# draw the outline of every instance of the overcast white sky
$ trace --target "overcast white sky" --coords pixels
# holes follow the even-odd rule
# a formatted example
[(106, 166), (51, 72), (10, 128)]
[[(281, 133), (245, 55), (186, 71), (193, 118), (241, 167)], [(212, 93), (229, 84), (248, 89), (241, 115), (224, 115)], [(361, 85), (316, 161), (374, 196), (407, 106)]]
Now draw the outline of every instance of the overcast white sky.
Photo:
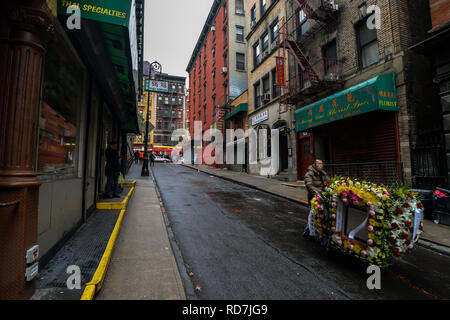
[(151, 62), (158, 61), (162, 66), (162, 72), (174, 75), (188, 77), (186, 70), (187, 65), (212, 5), (213, 0), (148, 0), (145, 2), (144, 33), (144, 60)]

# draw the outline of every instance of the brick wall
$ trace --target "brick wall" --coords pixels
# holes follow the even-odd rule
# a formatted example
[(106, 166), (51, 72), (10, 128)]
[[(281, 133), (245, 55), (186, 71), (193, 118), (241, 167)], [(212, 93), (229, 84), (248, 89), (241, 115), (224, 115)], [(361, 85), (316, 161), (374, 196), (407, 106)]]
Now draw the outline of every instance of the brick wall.
[[(395, 73), (399, 106), (398, 124), (401, 159), (403, 163), (407, 183), (411, 183), (411, 141), (413, 141), (417, 131), (417, 117), (423, 117), (425, 113), (429, 117), (422, 123), (428, 123), (432, 117), (428, 112), (423, 112), (424, 106), (428, 106), (428, 110), (434, 110), (431, 93), (425, 91), (429, 84), (431, 65), (423, 58), (409, 52), (408, 47), (425, 38), (431, 22), (426, 18), (427, 6), (427, 0), (412, 1), (404, 0), (341, 0), (335, 2), (339, 4), (340, 11), (339, 22), (334, 29), (320, 31), (307, 43), (302, 48), (311, 63), (322, 57), (322, 46), (336, 38), (337, 57), (343, 61), (344, 82), (341, 89), (331, 89), (336, 92), (360, 83), (383, 73)], [(367, 9), (370, 5), (378, 5), (381, 10), (381, 29), (377, 30), (379, 62), (364, 69), (360, 69), (359, 52), (355, 25), (368, 16)], [(333, 92), (323, 90), (319, 95), (311, 99), (306, 99), (296, 106), (297, 108), (307, 105), (329, 95)], [(289, 18), (297, 7), (296, 0), (287, 0), (286, 6)], [(297, 63), (290, 54), (289, 69), (292, 75), (297, 72)]]
[(431, 11), (432, 23), (432, 27), (435, 28), (449, 21), (450, 21), (450, 0), (429, 0), (429, 4)]
[[(214, 121), (214, 105), (223, 105), (226, 93), (223, 85), (229, 78), (229, 73), (222, 73), (222, 69), (225, 65), (229, 66), (229, 58), (228, 45), (225, 41), (224, 26), (227, 32), (227, 40), (229, 36), (228, 20), (225, 16), (225, 7), (221, 5), (214, 19), (214, 24), (215, 31), (212, 31), (210, 27), (204, 39), (203, 39), (201, 48), (189, 73), (190, 89), (189, 99), (190, 101), (190, 133), (193, 138), (194, 134), (194, 121), (202, 120), (202, 129), (203, 131), (210, 127)], [(213, 56), (212, 52), (213, 46), (215, 49), (215, 64), (213, 61)], [(213, 70), (215, 70), (215, 88), (213, 84)], [(206, 106), (206, 122), (204, 122), (205, 116), (205, 104)], [(227, 52), (226, 59), (223, 54)], [(228, 6), (228, 0), (224, 4)], [(227, 11), (229, 16), (229, 9)], [(199, 71), (201, 72), (199, 77)]]

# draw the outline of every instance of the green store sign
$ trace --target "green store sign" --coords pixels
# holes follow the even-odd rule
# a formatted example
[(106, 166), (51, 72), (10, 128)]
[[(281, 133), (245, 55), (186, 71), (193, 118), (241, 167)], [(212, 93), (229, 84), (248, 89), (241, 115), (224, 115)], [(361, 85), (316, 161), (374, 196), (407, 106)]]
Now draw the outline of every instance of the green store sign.
[(70, 6), (74, 5), (80, 8), (81, 16), (82, 18), (116, 25), (126, 26), (127, 28), (130, 19), (130, 15), (132, 0), (80, 0), (76, 1), (58, 0), (58, 15), (68, 15), (67, 10)]
[(333, 95), (295, 111), (296, 131), (299, 132), (315, 127), (336, 121), (378, 110), (399, 111), (395, 81), (395, 74), (382, 74), (365, 82)]

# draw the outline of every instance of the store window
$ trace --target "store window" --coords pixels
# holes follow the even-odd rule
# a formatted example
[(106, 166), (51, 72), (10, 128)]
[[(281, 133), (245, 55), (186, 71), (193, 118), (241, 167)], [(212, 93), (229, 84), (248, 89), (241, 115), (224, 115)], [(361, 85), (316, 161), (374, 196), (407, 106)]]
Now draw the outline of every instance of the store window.
[(83, 86), (85, 78), (85, 71), (63, 39), (57, 38), (48, 47), (45, 61), (41, 107), (39, 119), (39, 139), (37, 173), (52, 173), (53, 177), (73, 175), (77, 175), (77, 164), (79, 129), (79, 116), (83, 99)]

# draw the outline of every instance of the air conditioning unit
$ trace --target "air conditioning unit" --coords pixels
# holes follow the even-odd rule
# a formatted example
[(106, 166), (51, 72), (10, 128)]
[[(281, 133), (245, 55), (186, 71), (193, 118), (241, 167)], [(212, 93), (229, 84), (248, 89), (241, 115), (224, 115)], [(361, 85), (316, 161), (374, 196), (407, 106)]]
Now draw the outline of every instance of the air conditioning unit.
[(212, 26), (211, 28), (211, 32), (212, 30), (214, 33), (215, 29), (215, 26)]
[(254, 20), (252, 20), (250, 24), (250, 28), (252, 28), (256, 25), (256, 21)]
[(267, 93), (263, 95), (263, 102), (269, 102), (271, 100), (271, 96), (270, 93)]
[(222, 73), (225, 74), (227, 73), (227, 67), (223, 67), (222, 69)]

